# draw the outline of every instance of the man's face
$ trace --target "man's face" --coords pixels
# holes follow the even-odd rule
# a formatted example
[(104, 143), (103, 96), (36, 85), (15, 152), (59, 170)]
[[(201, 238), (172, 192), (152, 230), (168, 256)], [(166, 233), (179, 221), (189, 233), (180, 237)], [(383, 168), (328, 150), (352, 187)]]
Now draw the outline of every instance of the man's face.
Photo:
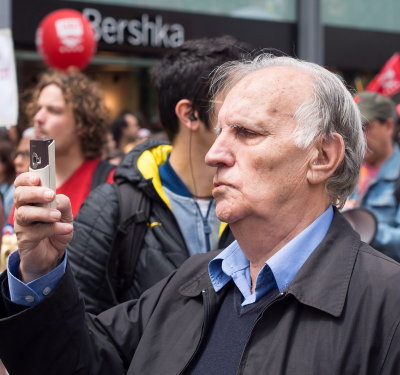
[(14, 164), (17, 176), (18, 175), (27, 171), (29, 170), (30, 160), (30, 152), (29, 154), (30, 146), (30, 138), (22, 138), (19, 143), (16, 151), (16, 155), (14, 159)]
[(56, 145), (56, 154), (61, 155), (68, 152), (73, 147), (80, 143), (79, 137), (76, 131), (76, 125), (71, 106), (66, 103), (61, 90), (57, 85), (52, 84), (43, 88), (39, 96), (37, 104), (37, 111), (34, 118), (35, 135), (39, 137), (47, 137), (55, 139)]
[(382, 162), (386, 160), (388, 154), (391, 150), (393, 130), (393, 126), (391, 124), (388, 120), (384, 123), (381, 123), (379, 120), (375, 119), (367, 123), (364, 127), (364, 132), (366, 137), (367, 143), (367, 151), (364, 159), (367, 164), (372, 165), (378, 165)]
[(139, 124), (137, 119), (134, 115), (130, 114), (125, 114), (125, 119), (127, 123), (127, 127), (123, 130), (124, 135), (128, 140), (133, 141), (136, 139), (139, 129)]
[(277, 213), (292, 209), (302, 200), (306, 203), (308, 193), (306, 175), (309, 158), (308, 152), (295, 146), (292, 135), (296, 125), (293, 117), (297, 109), (312, 92), (310, 76), (298, 69), (289, 67), (270, 67), (250, 74), (239, 82), (227, 95), (218, 116), (218, 124), (220, 132), (214, 144), (206, 156), (206, 164), (217, 167), (214, 183), (213, 193), (217, 203), (217, 217), (231, 224), (243, 219), (250, 218), (273, 219)]

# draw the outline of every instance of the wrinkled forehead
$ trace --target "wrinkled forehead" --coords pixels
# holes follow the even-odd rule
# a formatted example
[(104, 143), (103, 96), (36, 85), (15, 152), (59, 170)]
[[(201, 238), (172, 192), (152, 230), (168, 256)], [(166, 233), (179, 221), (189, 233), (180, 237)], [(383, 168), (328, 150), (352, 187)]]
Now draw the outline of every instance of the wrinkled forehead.
[(260, 69), (249, 74), (236, 83), (226, 95), (225, 99), (220, 112), (220, 116), (224, 116), (233, 111), (244, 111), (249, 110), (280, 114), (286, 116), (293, 116), (298, 108), (312, 95), (313, 91), (312, 77), (308, 72), (296, 67), (285, 67), (276, 66)]

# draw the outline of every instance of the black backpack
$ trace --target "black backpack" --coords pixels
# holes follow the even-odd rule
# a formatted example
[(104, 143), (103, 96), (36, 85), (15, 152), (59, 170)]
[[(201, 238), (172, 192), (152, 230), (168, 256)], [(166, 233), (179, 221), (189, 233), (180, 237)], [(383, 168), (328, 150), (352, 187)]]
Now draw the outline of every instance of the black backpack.
[[(122, 182), (115, 182), (111, 185), (115, 190), (118, 197), (119, 207), (119, 221), (116, 234), (113, 241), (107, 268), (107, 278), (113, 301), (116, 304), (131, 298), (126, 294), (126, 291), (133, 281), (136, 265), (146, 231), (148, 218), (150, 213), (150, 202), (148, 198), (128, 181)], [(106, 181), (109, 174), (116, 166), (109, 163), (107, 161), (101, 160), (94, 173), (91, 186), (91, 191)]]
[(116, 168), (116, 166), (104, 160), (101, 160), (97, 166), (94, 172), (91, 184), (91, 191), (95, 189), (98, 186), (106, 181), (111, 171)]
[(137, 262), (147, 228), (147, 225), (150, 214), (151, 203), (148, 197), (139, 190), (128, 181), (117, 182), (112, 185), (116, 191), (118, 197), (119, 207), (119, 221), (116, 234), (113, 241), (106, 273), (111, 295), (114, 303), (117, 304), (132, 298), (127, 293), (128, 288), (132, 284), (135, 272)]

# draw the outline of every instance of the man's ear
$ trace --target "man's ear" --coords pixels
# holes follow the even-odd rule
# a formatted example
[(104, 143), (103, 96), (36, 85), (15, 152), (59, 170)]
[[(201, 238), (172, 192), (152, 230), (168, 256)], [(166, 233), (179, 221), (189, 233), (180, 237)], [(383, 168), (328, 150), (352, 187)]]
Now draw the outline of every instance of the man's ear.
[(179, 100), (175, 107), (175, 112), (180, 123), (188, 129), (191, 130), (195, 131), (199, 128), (200, 124), (198, 120), (198, 118), (197, 113), (193, 111), (192, 104), (191, 100), (186, 99), (182, 99), (180, 100)]
[(388, 131), (391, 135), (392, 136), (394, 135), (395, 129), (395, 122), (393, 118), (388, 118), (385, 122), (385, 126), (387, 127)]
[(337, 133), (333, 133), (332, 135), (323, 139), (315, 145), (315, 151), (309, 163), (307, 174), (307, 179), (310, 184), (318, 184), (326, 181), (330, 177), (331, 177), (344, 159), (345, 147), (342, 136)]

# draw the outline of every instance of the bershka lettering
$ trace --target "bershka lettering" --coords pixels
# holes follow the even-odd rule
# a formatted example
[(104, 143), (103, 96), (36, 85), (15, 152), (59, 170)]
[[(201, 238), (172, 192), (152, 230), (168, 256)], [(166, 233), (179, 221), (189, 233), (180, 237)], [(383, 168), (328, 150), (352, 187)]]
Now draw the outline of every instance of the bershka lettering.
[(101, 40), (108, 44), (123, 44), (128, 43), (134, 46), (143, 46), (171, 48), (179, 46), (184, 42), (185, 34), (183, 26), (176, 23), (172, 24), (164, 23), (161, 15), (157, 15), (151, 19), (148, 14), (142, 14), (141, 19), (116, 19), (113, 17), (103, 17), (99, 10), (94, 8), (85, 8), (82, 13), (88, 18), (94, 28), (97, 42)]

